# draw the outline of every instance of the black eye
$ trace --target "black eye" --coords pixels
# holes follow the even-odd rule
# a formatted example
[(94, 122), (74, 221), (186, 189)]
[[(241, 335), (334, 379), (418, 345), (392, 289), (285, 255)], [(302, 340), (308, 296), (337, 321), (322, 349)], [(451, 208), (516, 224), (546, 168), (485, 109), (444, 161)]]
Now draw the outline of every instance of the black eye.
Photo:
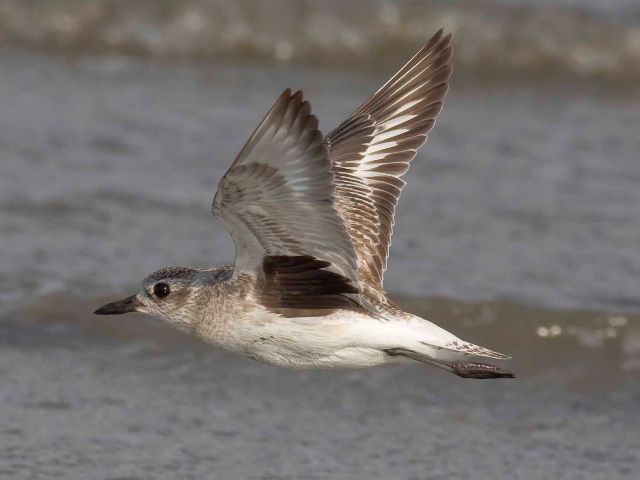
[(158, 283), (154, 285), (153, 291), (154, 293), (157, 297), (162, 298), (167, 297), (170, 293), (170, 287), (165, 283)]

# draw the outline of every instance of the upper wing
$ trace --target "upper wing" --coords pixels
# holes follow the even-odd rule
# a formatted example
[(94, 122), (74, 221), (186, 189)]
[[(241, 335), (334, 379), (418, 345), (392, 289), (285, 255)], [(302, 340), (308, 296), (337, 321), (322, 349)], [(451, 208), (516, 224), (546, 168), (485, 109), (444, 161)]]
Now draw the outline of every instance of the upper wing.
[[(212, 212), (219, 217), (232, 236), (236, 247), (235, 273), (249, 273), (259, 278), (264, 278), (275, 258), (286, 265), (286, 257), (311, 259), (305, 265), (305, 269), (312, 271), (320, 270), (334, 273), (344, 278), (341, 289), (329, 289), (331, 294), (358, 293), (356, 256), (348, 233), (334, 206), (334, 179), (323, 138), (317, 127), (317, 119), (310, 112), (309, 102), (303, 101), (301, 92), (292, 95), (288, 88), (278, 99), (241, 151), (231, 167), (220, 181), (213, 203)], [(315, 272), (315, 282), (335, 277)], [(270, 302), (275, 303), (271, 293)], [(287, 289), (284, 281), (282, 289)]]
[(346, 120), (328, 135), (325, 141), (328, 147), (336, 184), (336, 207), (348, 229), (357, 257), (359, 282), (365, 294), (375, 299), (384, 299), (382, 284), (383, 276), (386, 267), (396, 205), (405, 182), (400, 178), (407, 170), (418, 149), (425, 141), (441, 109), (451, 73), (451, 35), (443, 36), (441, 30), (403, 67), (382, 87)]

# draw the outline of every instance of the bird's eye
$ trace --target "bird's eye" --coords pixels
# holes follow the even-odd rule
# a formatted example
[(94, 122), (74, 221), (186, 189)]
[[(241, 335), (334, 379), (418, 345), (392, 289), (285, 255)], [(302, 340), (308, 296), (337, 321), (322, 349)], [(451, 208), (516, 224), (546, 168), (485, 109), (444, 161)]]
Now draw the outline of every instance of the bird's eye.
[(165, 283), (158, 283), (154, 285), (153, 291), (156, 297), (162, 298), (167, 297), (170, 293), (170, 287)]

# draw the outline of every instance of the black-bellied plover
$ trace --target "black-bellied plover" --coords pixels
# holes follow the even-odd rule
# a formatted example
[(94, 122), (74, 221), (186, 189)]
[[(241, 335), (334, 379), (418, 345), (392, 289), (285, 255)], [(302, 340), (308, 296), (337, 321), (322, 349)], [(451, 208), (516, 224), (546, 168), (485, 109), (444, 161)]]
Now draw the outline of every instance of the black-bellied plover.
[(451, 36), (438, 32), (416, 55), (354, 113), (325, 138), (301, 93), (285, 90), (256, 129), (218, 185), (212, 208), (234, 239), (236, 251), (235, 265), (203, 269), (184, 267), (166, 267), (146, 277), (138, 294), (98, 308), (97, 314), (145, 313), (157, 316), (215, 346), (268, 363), (295, 368), (363, 367), (398, 361), (417, 361), (443, 368), (465, 378), (487, 378), (514, 377), (511, 372), (492, 365), (469, 360), (470, 356), (504, 359), (509, 357), (460, 339), (427, 320), (403, 311), (388, 299), (382, 284), (394, 221), (395, 208), (405, 182), (401, 179), (419, 147), (424, 143), (442, 106), (451, 73)]

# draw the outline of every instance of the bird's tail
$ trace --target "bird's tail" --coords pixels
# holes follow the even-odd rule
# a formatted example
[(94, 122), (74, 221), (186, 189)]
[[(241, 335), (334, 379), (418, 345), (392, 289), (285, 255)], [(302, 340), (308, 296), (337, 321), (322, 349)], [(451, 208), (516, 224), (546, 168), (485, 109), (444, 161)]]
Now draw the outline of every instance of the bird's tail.
[(461, 377), (482, 379), (489, 378), (514, 378), (515, 373), (497, 366), (472, 360), (473, 357), (484, 357), (501, 360), (511, 358), (506, 355), (494, 351), (462, 340), (449, 332), (427, 320), (413, 315), (411, 319), (395, 319), (387, 324), (388, 328), (383, 338), (387, 346), (383, 349), (386, 354), (392, 357), (402, 357), (442, 368)]

